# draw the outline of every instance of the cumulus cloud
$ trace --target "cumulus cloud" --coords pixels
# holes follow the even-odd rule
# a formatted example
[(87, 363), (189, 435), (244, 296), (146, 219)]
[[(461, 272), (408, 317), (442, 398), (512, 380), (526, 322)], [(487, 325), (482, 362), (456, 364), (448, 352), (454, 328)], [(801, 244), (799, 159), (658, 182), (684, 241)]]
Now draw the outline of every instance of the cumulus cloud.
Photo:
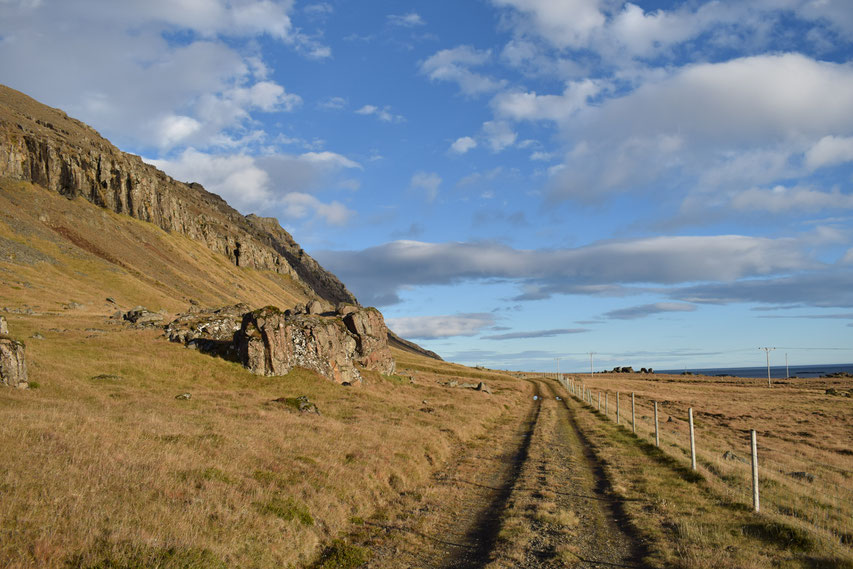
[(380, 298), (385, 305), (398, 301), (397, 291), (406, 286), (458, 283), (468, 281), (506, 280), (517, 283), (522, 289), (521, 300), (543, 299), (555, 294), (590, 294), (619, 295), (632, 292), (624, 286), (672, 285), (703, 281), (718, 282), (767, 275), (782, 274), (822, 266), (805, 254), (801, 243), (792, 238), (774, 239), (732, 235), (718, 236), (683, 236), (600, 242), (572, 249), (536, 250), (521, 250), (494, 243), (428, 243), (413, 241), (397, 241), (359, 251), (319, 251), (315, 255), (323, 264), (346, 281), (360, 299)]
[[(577, 142), (567, 153), (562, 167), (554, 171), (550, 193), (551, 199), (599, 200), (611, 193), (655, 188), (656, 192), (698, 182), (700, 190), (720, 186), (764, 184), (798, 173), (791, 166), (795, 159), (811, 148), (810, 162), (813, 166), (845, 158), (846, 140), (828, 140), (823, 145), (817, 144), (829, 132), (853, 132), (853, 115), (846, 110), (853, 93), (853, 65), (822, 62), (797, 54), (749, 56), (720, 63), (701, 63), (660, 74), (628, 93), (578, 111), (577, 119), (561, 126), (566, 136)], [(543, 117), (540, 105), (532, 105), (526, 112), (515, 111), (517, 116)], [(751, 162), (741, 157), (752, 154)]]
[(853, 196), (844, 194), (837, 189), (828, 192), (824, 192), (804, 187), (792, 187), (777, 186), (771, 189), (754, 188), (735, 194), (730, 203), (735, 210), (766, 211), (774, 213), (791, 212), (812, 212), (830, 209), (853, 209)]
[(506, 84), (504, 80), (496, 80), (484, 75), (474, 72), (470, 68), (483, 66), (492, 59), (491, 50), (477, 50), (470, 46), (464, 45), (449, 49), (442, 50), (431, 56), (420, 64), (420, 71), (434, 81), (448, 81), (457, 83), (463, 94), (472, 96), (496, 91)]
[(540, 95), (535, 92), (506, 92), (496, 95), (492, 101), (492, 105), (497, 115), (506, 118), (518, 121), (523, 120), (548, 120), (556, 122), (565, 122), (587, 106), (589, 99), (601, 92), (602, 87), (601, 82), (590, 79), (585, 79), (569, 83), (561, 95)]
[(466, 136), (458, 138), (451, 146), (450, 150), (457, 154), (465, 154), (470, 150), (477, 147), (477, 143), (475, 139)]
[(412, 177), (410, 184), (410, 188), (414, 190), (419, 190), (424, 191), (427, 202), (433, 202), (437, 198), (439, 189), (442, 179), (438, 174), (431, 172), (417, 171)]
[(603, 316), (610, 319), (617, 319), (626, 320), (644, 318), (652, 315), (669, 312), (691, 312), (696, 310), (695, 305), (683, 303), (662, 302), (647, 304), (609, 311)]
[(232, 155), (211, 154), (190, 147), (173, 160), (147, 160), (178, 180), (201, 183), (207, 190), (221, 196), (233, 206), (244, 213), (252, 211), (280, 212), (284, 219), (293, 220), (319, 219), (330, 225), (344, 225), (354, 216), (354, 212), (339, 202), (325, 203), (309, 193), (332, 185), (338, 173), (346, 169), (361, 169), (359, 164), (343, 156), (330, 152), (311, 152), (298, 155), (277, 154), (258, 157), (240, 154)]
[(401, 115), (392, 113), (391, 111), (391, 107), (385, 106), (381, 108), (373, 105), (365, 105), (355, 111), (356, 114), (371, 116), (370, 115), (376, 116), (380, 120), (384, 122), (404, 122), (406, 118)]
[(493, 152), (499, 152), (514, 144), (517, 139), (517, 134), (507, 122), (503, 121), (487, 121), (482, 125), (483, 135)]
[[(35, 3), (0, 3), (0, 73), (6, 83), (95, 126), (117, 144), (138, 149), (228, 145), (245, 137), (251, 124), (251, 112), (289, 112), (299, 105), (302, 99), (268, 77), (268, 70), (257, 54), (244, 54), (233, 44), (262, 34), (300, 50), (304, 42), (290, 21), (291, 3), (264, 0), (188, 2), (153, 1), (125, 3), (84, 0), (72, 3), (54, 0)], [(170, 34), (180, 35), (185, 41), (166, 41)]]
[(426, 23), (418, 13), (412, 12), (402, 15), (388, 15), (387, 19), (390, 24), (395, 26), (411, 28), (425, 25)]
[(501, 334), (495, 335), (483, 336), (482, 339), (497, 340), (506, 340), (527, 339), (553, 337), (564, 335), (576, 334), (588, 332), (588, 329), (580, 328), (572, 329), (555, 329), (532, 331)]
[(599, 0), (564, 0), (560, 2), (554, 2), (550, 0), (493, 0), (494, 5), (512, 7), (524, 14), (529, 20), (526, 24), (536, 32), (556, 47), (561, 48), (573, 47), (577, 48), (586, 44), (594, 33), (604, 25), (606, 20), (605, 16), (601, 10)]
[(841, 137), (829, 135), (822, 138), (806, 152), (805, 159), (807, 166), (814, 169), (826, 166), (831, 166), (847, 162), (853, 161), (853, 137)]
[(482, 329), (493, 326), (495, 321), (494, 315), (487, 313), (464, 313), (452, 315), (392, 318), (387, 319), (388, 326), (402, 337), (416, 339), (430, 339), (445, 338), (457, 336), (473, 336), (479, 334)]

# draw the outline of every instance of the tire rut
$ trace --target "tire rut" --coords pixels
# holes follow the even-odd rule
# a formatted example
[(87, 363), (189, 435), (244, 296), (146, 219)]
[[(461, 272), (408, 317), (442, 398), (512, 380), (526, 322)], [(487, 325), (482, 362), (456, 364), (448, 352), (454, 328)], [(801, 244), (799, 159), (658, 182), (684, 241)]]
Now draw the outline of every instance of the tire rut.
[(576, 567), (581, 568), (604, 567), (642, 568), (646, 550), (626, 519), (621, 501), (614, 495), (604, 469), (575, 420), (573, 407), (562, 390), (543, 380), (530, 380), (536, 396), (520, 425), (514, 431), (508, 424), (490, 433), (479, 445), (464, 450), (448, 467), (435, 476), (434, 483), (417, 496), (404, 497), (395, 509), (399, 514), (390, 522), (369, 522), (370, 538), (359, 540), (374, 553), (367, 567), (374, 569), (397, 568), (447, 569)]
[(447, 467), (436, 475), (431, 487), (404, 497), (396, 509), (401, 512), (390, 522), (370, 522), (366, 524), (373, 535), (360, 541), (372, 551), (372, 557), (366, 566), (371, 569), (410, 567), (437, 569), (476, 569), (488, 564), (500, 531), (502, 516), (520, 473), (527, 460), (534, 430), (539, 418), (542, 400), (541, 385), (532, 382), (535, 397), (518, 427), (513, 430), (510, 425), (494, 430), (476, 446), (465, 450)]

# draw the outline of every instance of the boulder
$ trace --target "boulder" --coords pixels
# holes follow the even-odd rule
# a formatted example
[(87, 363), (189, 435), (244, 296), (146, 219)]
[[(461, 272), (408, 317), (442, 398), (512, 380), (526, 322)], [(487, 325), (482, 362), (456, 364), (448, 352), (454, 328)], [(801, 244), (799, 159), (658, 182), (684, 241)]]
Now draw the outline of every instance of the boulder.
[(358, 364), (368, 369), (374, 370), (384, 374), (393, 374), (395, 370), (395, 363), (388, 345), (388, 331), (381, 312), (373, 308), (368, 308), (349, 313), (343, 317), (343, 321), (348, 331), (356, 337), (356, 360)]
[(307, 303), (305, 310), (307, 314), (312, 315), (319, 315), (325, 312), (323, 304), (318, 300), (315, 299)]
[(316, 404), (312, 403), (307, 396), (302, 395), (294, 398), (283, 397), (272, 400), (271, 403), (276, 404), (299, 411), (301, 413), (307, 413), (320, 415), (321, 414)]
[(354, 305), (346, 303), (339, 303), (335, 309), (336, 314), (341, 316), (345, 316), (354, 312), (358, 311), (358, 307)]
[(357, 355), (357, 341), (340, 319), (301, 314), (286, 314), (274, 307), (266, 307), (244, 315), (241, 328), (235, 337), (239, 360), (252, 372), (260, 375), (271, 376), (285, 375), (295, 367), (305, 367), (339, 384), (361, 382), (361, 375), (353, 364)]
[(815, 475), (809, 472), (801, 471), (797, 471), (793, 472), (790, 472), (786, 474), (792, 478), (810, 483), (813, 483), (815, 479)]
[(165, 318), (162, 314), (149, 311), (148, 309), (142, 306), (138, 306), (123, 314), (123, 319), (138, 327), (151, 327), (161, 325)]
[(8, 337), (0, 337), (0, 385), (20, 388), (24, 389), (28, 387), (27, 371), (25, 359), (25, 347), (23, 343)]
[(730, 450), (726, 450), (722, 456), (724, 460), (741, 462), (742, 463), (747, 463), (748, 461), (742, 457), (736, 454)]
[(0, 316), (0, 335), (7, 335), (9, 334), (8, 325), (6, 320), (4, 316)]
[(241, 328), (243, 317), (251, 309), (245, 304), (237, 304), (214, 309), (201, 310), (192, 306), (190, 311), (180, 315), (165, 327), (164, 332), (170, 341), (182, 343), (191, 348), (197, 349), (202, 352), (217, 355), (227, 359), (237, 360), (237, 351), (234, 342), (235, 335)]

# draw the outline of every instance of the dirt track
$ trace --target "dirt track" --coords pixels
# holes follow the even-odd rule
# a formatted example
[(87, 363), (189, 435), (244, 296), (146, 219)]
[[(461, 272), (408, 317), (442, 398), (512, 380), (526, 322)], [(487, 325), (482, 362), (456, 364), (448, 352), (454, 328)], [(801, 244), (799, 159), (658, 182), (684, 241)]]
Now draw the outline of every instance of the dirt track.
[(528, 410), (520, 410), (471, 446), (466, 447), (436, 478), (431, 486), (404, 495), (389, 520), (368, 522), (362, 544), (372, 551), (369, 568), (472, 569), (482, 567), (642, 567), (642, 546), (626, 527), (619, 502), (612, 496), (601, 466), (587, 446), (574, 420), (572, 407), (561, 388), (550, 382), (535, 380)]

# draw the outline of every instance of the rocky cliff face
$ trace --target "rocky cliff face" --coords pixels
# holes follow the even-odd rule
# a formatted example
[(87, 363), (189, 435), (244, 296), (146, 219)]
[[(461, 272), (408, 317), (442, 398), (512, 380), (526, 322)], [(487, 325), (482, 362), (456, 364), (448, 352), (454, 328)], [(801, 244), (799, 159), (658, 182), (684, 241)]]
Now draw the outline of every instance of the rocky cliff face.
[(357, 303), (354, 297), (339, 280), (303, 251), (287, 232), (274, 219), (242, 215), (217, 196), (206, 191), (201, 185), (178, 182), (135, 156), (121, 152), (91, 128), (56, 109), (49, 108), (18, 92), (0, 85), (0, 176), (31, 182), (72, 199), (81, 197), (101, 207), (152, 223), (169, 232), (181, 233), (228, 257), (235, 265), (273, 271), (291, 276), (304, 284), (314, 295), (332, 303), (344, 302)]

